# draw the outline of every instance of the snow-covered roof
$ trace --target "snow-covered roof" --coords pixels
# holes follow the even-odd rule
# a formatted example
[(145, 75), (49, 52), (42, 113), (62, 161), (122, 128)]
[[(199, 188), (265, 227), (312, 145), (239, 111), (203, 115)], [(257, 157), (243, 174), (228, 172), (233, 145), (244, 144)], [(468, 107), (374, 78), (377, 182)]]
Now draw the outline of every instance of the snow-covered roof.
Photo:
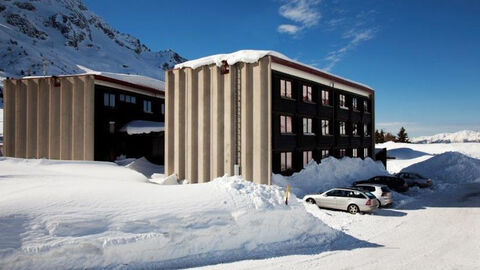
[(196, 68), (207, 65), (215, 64), (220, 67), (222, 65), (222, 61), (227, 61), (228, 65), (233, 65), (239, 62), (252, 63), (256, 62), (263, 57), (267, 56), (271, 56), (282, 59), (289, 62), (296, 64), (332, 77), (358, 85), (368, 89), (373, 90), (370, 86), (357, 82), (338, 76), (317, 68), (294, 60), (278, 52), (270, 50), (240, 50), (235, 52), (226, 54), (220, 54), (212, 55), (188, 61), (175, 65), (175, 69), (188, 68), (196, 69)]
[(141, 120), (134, 120), (129, 122), (120, 129), (121, 132), (128, 132), (126, 133), (130, 135), (141, 134), (148, 134), (152, 132), (161, 132), (165, 130), (165, 127), (164, 122), (160, 122)]

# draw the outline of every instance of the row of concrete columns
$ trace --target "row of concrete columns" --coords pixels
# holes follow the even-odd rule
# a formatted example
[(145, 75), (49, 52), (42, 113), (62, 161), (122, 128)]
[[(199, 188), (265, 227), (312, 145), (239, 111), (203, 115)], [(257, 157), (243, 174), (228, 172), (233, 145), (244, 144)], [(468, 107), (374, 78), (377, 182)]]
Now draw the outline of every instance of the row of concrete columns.
[(94, 80), (92, 76), (74, 76), (76, 77), (22, 79), (16, 80), (6, 80), (4, 95), (4, 151), (6, 156), (22, 158), (42, 158), (72, 160), (93, 160), (94, 156)]
[[(202, 183), (224, 175), (234, 175), (235, 156), (241, 156), (241, 174), (245, 179), (269, 185), (271, 176), (271, 144), (270, 139), (271, 113), (271, 84), (270, 59), (266, 57), (255, 63), (238, 63), (230, 68), (230, 72), (222, 75), (217, 65), (203, 66), (196, 69), (187, 68), (167, 71), (166, 76), (166, 109), (165, 170), (166, 174), (175, 174), (181, 179), (186, 179), (194, 183)], [(240, 95), (241, 103), (241, 124), (236, 126), (235, 103), (235, 94)], [(241, 142), (236, 142), (236, 132), (241, 132)], [(240, 80), (235, 79), (237, 67), (240, 69)], [(241, 153), (235, 153), (237, 144), (241, 143)]]

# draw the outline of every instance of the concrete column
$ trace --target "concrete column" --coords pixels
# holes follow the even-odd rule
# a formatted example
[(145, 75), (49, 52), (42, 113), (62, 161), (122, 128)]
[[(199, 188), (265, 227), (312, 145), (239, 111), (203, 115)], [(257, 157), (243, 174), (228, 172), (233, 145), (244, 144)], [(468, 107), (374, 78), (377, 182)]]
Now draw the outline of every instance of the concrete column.
[(37, 158), (49, 158), (48, 150), (49, 148), (49, 86), (49, 80), (42, 79), (38, 81), (38, 85), (39, 89), (38, 93), (37, 120), (38, 120), (37, 127)]
[(37, 122), (38, 92), (39, 90), (38, 79), (25, 80), (26, 85), (27, 83), (26, 98), (27, 103), (26, 108), (27, 113), (26, 130), (26, 158), (37, 158)]
[(50, 122), (49, 129), (49, 153), (48, 157), (51, 159), (60, 159), (60, 87), (56, 87), (52, 78), (50, 82), (50, 86), (49, 95), (50, 95), (49, 102), (49, 108), (50, 106), (49, 115), (49, 124)]
[(176, 139), (174, 142), (174, 147), (175, 171), (179, 179), (185, 179), (185, 143), (186, 139), (185, 134), (185, 115), (185, 74), (184, 70), (177, 69), (173, 71), (175, 77), (174, 92), (175, 97), (174, 110), (174, 127)]
[(27, 114), (26, 110), (27, 106), (26, 97), (27, 93), (27, 87), (26, 82), (21, 80), (16, 80), (15, 107), (15, 157), (22, 158), (26, 158), (26, 126)]
[(4, 124), (4, 137), (3, 154), (10, 157), (15, 156), (15, 107), (16, 101), (15, 96), (16, 82), (11, 80), (6, 80), (4, 86), (4, 114), (3, 118)]
[(95, 147), (94, 136), (94, 111), (95, 97), (94, 93), (95, 89), (93, 75), (89, 75), (84, 78), (84, 94), (83, 98), (84, 108), (84, 124), (83, 122), (84, 128), (84, 160), (94, 160), (94, 151)]
[(72, 117), (73, 121), (72, 132), (73, 136), (72, 141), (72, 158), (75, 160), (84, 160), (84, 137), (85, 133), (84, 128), (84, 94), (85, 96), (84, 89), (85, 85), (84, 83), (85, 77), (72, 77), (73, 83), (72, 108), (73, 112)]
[(211, 163), (211, 173), (210, 180), (224, 175), (223, 165), (224, 161), (224, 156), (223, 152), (224, 144), (224, 130), (223, 89), (223, 75), (220, 74), (220, 69), (215, 65), (210, 68), (211, 76), (211, 111), (210, 115), (211, 119)]
[(235, 128), (234, 124), (235, 122), (234, 99), (235, 79), (234, 71), (234, 66), (232, 66), (230, 72), (230, 73), (224, 75), (224, 102), (223, 100), (224, 108), (224, 147), (223, 145), (224, 153), (224, 172), (230, 175), (234, 175), (234, 165), (236, 161), (234, 159), (235, 147)]
[(254, 117), (253, 120), (253, 145), (254, 149), (253, 154), (253, 181), (262, 184), (267, 184), (269, 179), (268, 172), (268, 129), (270, 128), (268, 125), (268, 84), (267, 86), (268, 59), (264, 58), (253, 65), (253, 112)]
[(71, 81), (67, 78), (61, 79), (60, 104), (61, 102), (60, 115), (60, 159), (64, 160), (68, 160), (72, 159), (72, 104), (72, 85)]
[(197, 120), (198, 110), (198, 86), (197, 73), (199, 72), (191, 69), (186, 69), (186, 90), (187, 104), (186, 108), (187, 112), (187, 145), (186, 150), (187, 154), (186, 179), (190, 180), (193, 184), (198, 182), (198, 154), (197, 156), (198, 148), (198, 124)]
[(241, 125), (241, 172), (244, 179), (251, 181), (253, 180), (253, 152), (252, 154), (253, 146), (253, 131), (252, 127), (253, 117), (253, 94), (252, 71), (252, 64), (244, 63), (241, 72), (241, 115), (242, 122)]
[(174, 123), (174, 111), (175, 103), (174, 105), (175, 89), (174, 85), (175, 79), (173, 71), (167, 71), (165, 77), (166, 81), (165, 82), (166, 87), (165, 98), (165, 145), (164, 149), (165, 153), (165, 174), (170, 175), (174, 173), (175, 164), (174, 155), (174, 140), (175, 136)]
[(210, 70), (206, 67), (202, 67), (198, 72), (198, 142), (198, 182), (201, 183), (206, 182), (210, 180), (210, 159), (211, 161), (210, 152)]

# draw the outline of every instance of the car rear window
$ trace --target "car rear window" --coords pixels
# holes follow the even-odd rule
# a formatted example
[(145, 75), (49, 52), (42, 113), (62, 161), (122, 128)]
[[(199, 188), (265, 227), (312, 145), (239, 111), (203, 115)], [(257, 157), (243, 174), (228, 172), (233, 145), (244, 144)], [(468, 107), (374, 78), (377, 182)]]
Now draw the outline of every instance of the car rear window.
[(387, 187), (381, 187), (382, 192), (390, 192), (391, 190)]
[(365, 193), (369, 199), (376, 199), (376, 198), (373, 194), (369, 192), (365, 192)]

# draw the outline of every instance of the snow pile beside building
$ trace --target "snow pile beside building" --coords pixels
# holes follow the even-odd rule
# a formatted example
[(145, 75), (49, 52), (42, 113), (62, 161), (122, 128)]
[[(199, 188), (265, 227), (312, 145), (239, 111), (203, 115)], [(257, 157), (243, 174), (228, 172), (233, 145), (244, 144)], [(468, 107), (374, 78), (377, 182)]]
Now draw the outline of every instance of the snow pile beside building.
[(129, 135), (148, 134), (154, 132), (162, 132), (166, 129), (165, 128), (164, 122), (160, 122), (141, 120), (135, 120), (129, 122), (120, 129), (121, 132), (127, 132), (128, 136)]
[(287, 252), (293, 253), (302, 248), (326, 246), (340, 234), (306, 212), (305, 207), (292, 196), (288, 206), (284, 202), (285, 195), (282, 187), (259, 185), (236, 178), (221, 178), (206, 184), (184, 185), (160, 185), (148, 183), (146, 178), (140, 173), (112, 163), (32, 160), (1, 158), (0, 166), (0, 269), (49, 269), (76, 268), (80, 269), (103, 268), (178, 268), (223, 262), (231, 260), (268, 257)]
[(480, 160), (466, 156), (466, 155), (456, 152), (447, 152), (435, 156), (423, 162), (417, 163), (403, 169), (402, 171), (415, 172), (435, 180), (440, 180), (441, 183), (449, 183), (456, 184), (454, 183), (473, 182), (480, 179)]
[(413, 138), (412, 141), (414, 143), (418, 143), (422, 144), (429, 143), (452, 143), (475, 142), (480, 142), (480, 132), (476, 131), (468, 130), (459, 131), (454, 133), (444, 133), (438, 134), (431, 136), (425, 136)]
[(283, 176), (279, 174), (274, 174), (272, 180), (274, 184), (282, 187), (291, 186), (291, 191), (300, 198), (309, 193), (317, 193), (335, 187), (346, 187), (351, 186), (354, 181), (365, 179), (378, 175), (387, 175), (388, 173), (380, 162), (376, 162), (369, 158), (364, 159), (345, 157), (341, 159), (337, 159), (333, 157), (323, 159), (321, 163), (311, 162), (301, 171), (290, 176)]

